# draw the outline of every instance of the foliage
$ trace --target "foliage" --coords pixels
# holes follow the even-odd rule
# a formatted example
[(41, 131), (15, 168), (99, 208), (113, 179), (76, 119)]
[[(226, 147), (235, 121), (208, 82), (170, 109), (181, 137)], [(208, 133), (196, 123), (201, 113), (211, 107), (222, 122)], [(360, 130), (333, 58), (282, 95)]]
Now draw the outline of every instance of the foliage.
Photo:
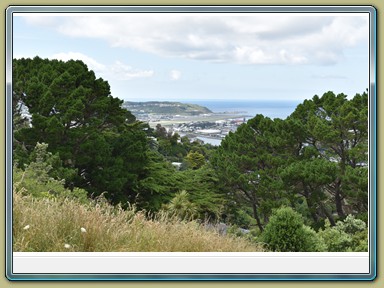
[(101, 78), (97, 79), (93, 71), (89, 71), (87, 66), (83, 62), (71, 60), (67, 62), (37, 58), (32, 59), (19, 59), (13, 61), (13, 89), (17, 99), (25, 104), (32, 116), (31, 127), (20, 128), (14, 133), (16, 146), (14, 156), (15, 160), (23, 159), (23, 154), (29, 154), (38, 141), (48, 143), (49, 151), (60, 156), (64, 166), (77, 171), (76, 177), (70, 179), (66, 177), (67, 185), (86, 189), (89, 195), (99, 195), (108, 190), (108, 198), (115, 203), (132, 201), (137, 193), (138, 182), (144, 177), (143, 171), (147, 163), (148, 144), (143, 124), (137, 122), (134, 116), (128, 111), (121, 107), (123, 101), (111, 96), (109, 84)]
[(218, 181), (217, 174), (209, 166), (205, 165), (200, 168), (195, 170), (190, 169), (178, 172), (175, 176), (180, 190), (184, 190), (188, 192), (190, 201), (196, 206), (196, 217), (202, 220), (217, 220), (220, 218), (225, 201), (225, 196), (218, 189)]
[[(345, 200), (354, 204), (353, 213), (366, 211), (367, 195), (367, 187), (366, 183), (360, 181), (356, 182), (352, 180), (354, 175), (356, 175), (358, 170), (362, 177), (366, 168), (367, 160), (368, 122), (368, 95), (365, 91), (363, 94), (357, 94), (349, 101), (344, 93), (336, 95), (332, 92), (327, 92), (321, 97), (316, 95), (310, 100), (305, 100), (302, 104), (298, 105), (296, 109), (289, 118), (299, 127), (301, 132), (296, 140), (298, 147), (309, 147), (316, 152), (316, 156), (326, 160), (337, 164), (337, 171), (335, 179), (327, 185), (326, 190), (332, 197), (335, 209), (339, 217), (344, 217), (346, 211), (350, 208), (345, 205)], [(334, 220), (329, 216), (333, 213), (328, 213), (327, 217), (334, 226)], [(357, 191), (354, 183), (359, 183)], [(298, 154), (303, 154), (301, 149)], [(364, 204), (358, 205), (359, 201)]]
[(237, 215), (236, 209), (245, 211), (254, 218), (261, 232), (268, 221), (273, 209), (283, 205), (299, 208), (301, 213), (306, 217), (305, 222), (317, 230), (324, 225), (326, 218), (332, 225), (336, 225), (336, 220), (345, 218), (346, 213), (364, 216), (368, 211), (367, 126), (368, 93), (357, 94), (350, 101), (345, 94), (336, 95), (330, 91), (320, 97), (315, 95), (312, 100), (306, 100), (285, 120), (268, 118), (258, 114), (224, 139), (209, 161), (219, 178), (220, 190), (228, 196), (229, 200), (225, 208), (228, 215)]
[(35, 197), (56, 198), (64, 199), (65, 198), (75, 198), (84, 203), (87, 203), (87, 194), (85, 190), (77, 188), (71, 190), (64, 188), (64, 180), (57, 177), (52, 177), (55, 173), (52, 165), (51, 164), (59, 161), (58, 157), (47, 151), (47, 144), (38, 142), (32, 154), (34, 161), (25, 167), (25, 170), (20, 169), (15, 165), (13, 168), (13, 175), (14, 187), (23, 194), (27, 195), (31, 195)]
[(167, 203), (177, 192), (181, 190), (179, 181), (177, 180), (175, 168), (171, 164), (165, 160), (163, 156), (156, 152), (152, 151), (148, 153), (149, 162), (144, 171), (145, 178), (138, 182), (138, 192), (134, 201), (137, 206), (148, 211), (154, 212), (159, 210), (163, 204)]
[(196, 212), (196, 206), (189, 200), (189, 196), (187, 192), (184, 190), (175, 195), (167, 205), (164, 205), (165, 211), (169, 212), (171, 214), (169, 215), (174, 215), (182, 220), (186, 219), (187, 220), (195, 218)]
[[(258, 115), (239, 127), (235, 133), (231, 133), (223, 140), (221, 145), (215, 152), (210, 161), (213, 169), (217, 171), (223, 192), (227, 194), (234, 206), (242, 205), (251, 208), (253, 217), (256, 221), (258, 227), (262, 232), (264, 224), (273, 208), (276, 208), (283, 204), (281, 194), (283, 192), (280, 179), (277, 176), (277, 167), (280, 165), (279, 160), (275, 155), (280, 149), (282, 140), (277, 132), (280, 128), (279, 120), (274, 121), (261, 115)], [(228, 211), (230, 215), (234, 213)]]
[(119, 205), (111, 206), (101, 198), (95, 200), (86, 205), (80, 203), (74, 200), (67, 199), (63, 201), (58, 201), (54, 199), (42, 199), (34, 198), (29, 195), (23, 196), (19, 193), (15, 192), (13, 196), (13, 251), (18, 252), (142, 252), (263, 252), (263, 246), (245, 240), (226, 236), (221, 236), (216, 233), (207, 230), (194, 221), (190, 222), (182, 221), (175, 217), (173, 218), (160, 213), (148, 220), (144, 213), (136, 210), (133, 206), (123, 209)]
[(281, 252), (311, 252), (323, 251), (324, 246), (317, 234), (311, 228), (304, 225), (302, 217), (290, 207), (283, 207), (276, 210), (270, 218), (269, 222), (266, 226), (261, 236), (261, 240), (267, 244), (269, 250)]
[(185, 158), (186, 162), (188, 163), (188, 167), (189, 167), (192, 169), (197, 169), (201, 167), (205, 164), (205, 159), (203, 155), (197, 151), (195, 152), (190, 151)]
[[(350, 99), (345, 95), (328, 92), (304, 101), (284, 120), (257, 115), (227, 135), (219, 147), (190, 143), (189, 139), (159, 125), (153, 128), (136, 120), (134, 116), (122, 106), (123, 101), (111, 96), (108, 82), (95, 76), (82, 61), (65, 61), (36, 58), (13, 60), (13, 131), (14, 187), (24, 196), (61, 201), (68, 198), (75, 198), (86, 203), (89, 199), (104, 195), (110, 203), (129, 210), (131, 203), (148, 216), (166, 207), (176, 217), (225, 222), (230, 226), (252, 229), (252, 240), (263, 238), (275, 251), (367, 251), (368, 192), (368, 93), (357, 94)], [(178, 170), (172, 166), (172, 162), (182, 163)], [(290, 217), (291, 221), (285, 221), (283, 217)]]
[(326, 189), (325, 188), (335, 180), (336, 176), (335, 176), (337, 169), (336, 164), (320, 158), (315, 158), (305, 159), (294, 162), (281, 169), (279, 174), (286, 185), (288, 191), (294, 195), (299, 195), (305, 198), (309, 214), (311, 215), (312, 221), (316, 224), (320, 221), (318, 211), (322, 211), (326, 209), (324, 204), (327, 199)]
[(352, 215), (348, 215), (343, 221), (338, 221), (336, 226), (332, 227), (330, 226), (329, 222), (327, 222), (324, 229), (318, 232), (321, 238), (323, 238), (325, 243), (327, 247), (327, 251), (334, 252), (361, 252), (368, 251), (368, 231), (365, 222), (361, 220), (357, 219)]
[[(193, 168), (200, 167), (205, 163), (203, 160), (209, 160), (210, 155), (213, 150), (215, 150), (215, 146), (208, 144), (201, 145), (199, 142), (195, 141), (191, 143), (187, 136), (180, 137), (179, 133), (175, 133), (171, 130), (167, 131), (167, 129), (159, 124), (157, 124), (151, 135), (152, 137), (156, 138), (156, 145), (154, 145), (154, 150), (158, 151), (162, 155), (170, 162), (183, 162), (183, 166), (182, 170)], [(198, 153), (204, 156), (203, 158), (199, 155), (194, 153)], [(190, 163), (193, 166), (191, 168)]]

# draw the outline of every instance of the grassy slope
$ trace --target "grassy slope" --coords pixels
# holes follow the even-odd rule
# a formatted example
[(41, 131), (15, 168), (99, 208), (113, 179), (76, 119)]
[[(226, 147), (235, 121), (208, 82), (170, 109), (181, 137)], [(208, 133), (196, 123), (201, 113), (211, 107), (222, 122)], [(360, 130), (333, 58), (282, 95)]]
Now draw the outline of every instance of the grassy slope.
[[(221, 236), (213, 232), (206, 231), (195, 222), (186, 222), (164, 216), (157, 216), (155, 220), (147, 220), (143, 213), (132, 210), (123, 210), (101, 202), (84, 205), (72, 200), (62, 200), (42, 198), (38, 199), (14, 193), (13, 218), (13, 243), (15, 252), (25, 251), (48, 252), (60, 251), (111, 252), (216, 252), (258, 252), (263, 251), (261, 247), (252, 244), (243, 239), (226, 236)], [(82, 226), (87, 232), (81, 231)]]

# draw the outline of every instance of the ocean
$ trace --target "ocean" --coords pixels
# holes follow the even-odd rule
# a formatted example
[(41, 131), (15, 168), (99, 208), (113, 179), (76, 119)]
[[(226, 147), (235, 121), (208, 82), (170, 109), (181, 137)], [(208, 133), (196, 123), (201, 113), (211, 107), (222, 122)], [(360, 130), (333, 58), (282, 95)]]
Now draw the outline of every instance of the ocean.
[[(239, 113), (243, 115), (247, 115), (246, 119), (250, 119), (254, 117), (258, 114), (261, 114), (272, 119), (277, 118), (284, 119), (290, 115), (302, 101), (297, 100), (297, 101), (283, 101), (249, 100), (240, 100), (236, 101), (230, 100), (190, 100), (186, 101), (184, 100), (180, 102), (186, 103), (197, 104), (206, 107), (212, 111), (217, 113), (221, 112), (235, 112)], [(217, 139), (199, 136), (198, 138), (206, 143), (216, 146), (220, 145), (222, 139)]]
[(249, 116), (248, 119), (252, 118), (258, 114), (261, 114), (267, 117), (272, 118), (277, 118), (284, 119), (289, 116), (302, 101), (292, 101), (284, 100), (280, 101), (254, 100), (236, 100), (238, 101), (230, 100), (184, 100), (180, 102), (196, 104), (206, 107), (212, 111), (217, 113), (222, 112), (237, 112)]

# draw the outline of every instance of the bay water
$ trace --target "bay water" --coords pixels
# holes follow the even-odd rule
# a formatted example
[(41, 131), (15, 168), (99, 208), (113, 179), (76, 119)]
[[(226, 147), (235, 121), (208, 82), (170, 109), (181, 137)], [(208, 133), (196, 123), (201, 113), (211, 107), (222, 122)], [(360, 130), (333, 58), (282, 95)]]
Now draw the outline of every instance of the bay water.
[[(263, 100), (236, 100), (238, 101), (230, 100), (184, 100), (183, 103), (187, 103), (196, 104), (203, 106), (209, 109), (215, 113), (237, 113), (243, 115), (247, 115), (246, 119), (250, 119), (254, 117), (258, 114), (262, 114), (263, 116), (268, 117), (272, 119), (277, 118), (284, 119), (288, 117), (296, 108), (302, 101), (298, 100), (295, 101), (291, 100), (285, 100), (279, 101), (275, 100), (271, 101)], [(198, 138), (206, 143), (216, 146), (220, 145), (221, 139), (216, 139), (205, 137), (199, 137)]]
[(226, 112), (231, 113), (235, 112), (243, 115), (247, 115), (249, 119), (254, 117), (258, 114), (261, 114), (272, 119), (277, 118), (284, 119), (289, 116), (302, 101), (298, 100), (283, 100), (279, 101), (275, 100), (272, 101), (264, 100), (200, 100), (185, 100), (181, 102), (187, 103), (196, 104), (209, 108), (212, 112), (218, 113)]

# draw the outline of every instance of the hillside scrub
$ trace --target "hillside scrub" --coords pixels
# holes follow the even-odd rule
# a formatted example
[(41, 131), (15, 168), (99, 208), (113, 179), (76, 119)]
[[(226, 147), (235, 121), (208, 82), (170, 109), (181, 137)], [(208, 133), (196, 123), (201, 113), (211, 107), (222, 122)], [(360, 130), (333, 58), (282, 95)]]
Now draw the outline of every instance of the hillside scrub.
[(114, 207), (101, 198), (87, 204), (82, 204), (73, 199), (59, 200), (55, 198), (35, 198), (29, 195), (24, 196), (14, 190), (13, 205), (13, 244), (14, 252), (163, 252), (262, 252), (263, 248), (259, 245), (250, 243), (244, 239), (220, 235), (212, 231), (207, 231), (195, 221), (181, 221), (175, 217), (170, 217), (163, 213), (159, 213), (149, 220), (143, 212), (135, 211), (134, 207), (125, 210), (118, 206)]
[(314, 230), (304, 224), (302, 216), (290, 207), (282, 207), (276, 210), (275, 210), (270, 220), (262, 234), (262, 239), (272, 251), (283, 252), (320, 252), (325, 251), (326, 248), (322, 238), (319, 237)]
[[(260, 113), (229, 132), (223, 125), (224, 138), (218, 147), (190, 140), (188, 134), (181, 137), (175, 129), (167, 129), (159, 124), (153, 129), (145, 119), (136, 119), (121, 99), (112, 96), (109, 82), (99, 77), (81, 61), (70, 60), (66, 62), (36, 57), (32, 59), (15, 59), (12, 64), (13, 166), (12, 176), (15, 189), (14, 242), (15, 251), (243, 251), (259, 249), (260, 241), (271, 251), (368, 251), (369, 168), (368, 131), (368, 90), (352, 97), (330, 91), (305, 100), (285, 119), (272, 119)], [(246, 236), (257, 248), (233, 239), (205, 233), (197, 221), (203, 222), (226, 223), (239, 237), (239, 228), (250, 231)], [(182, 119), (196, 130), (201, 124), (187, 117)]]

